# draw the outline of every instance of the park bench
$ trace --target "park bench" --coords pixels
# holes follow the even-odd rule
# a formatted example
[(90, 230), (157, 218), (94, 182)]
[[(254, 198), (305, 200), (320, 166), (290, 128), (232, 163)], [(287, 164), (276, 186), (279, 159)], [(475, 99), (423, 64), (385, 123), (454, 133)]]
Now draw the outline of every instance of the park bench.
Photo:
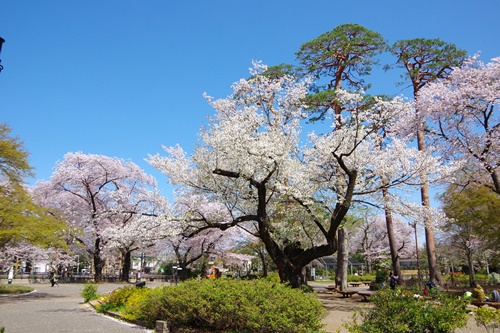
[(490, 306), (496, 309), (500, 309), (500, 302), (486, 302), (472, 301), (471, 304), (476, 306), (479, 307), (486, 306)]
[(358, 294), (364, 297), (364, 300), (366, 301), (369, 299), (367, 298), (374, 295), (378, 292), (374, 291), (366, 290), (368, 291), (358, 291)]
[(338, 293), (342, 294), (342, 297), (345, 298), (352, 297), (352, 295), (358, 293), (358, 291), (352, 290), (347, 290), (341, 291), (337, 290)]
[(334, 285), (329, 285), (324, 288), (327, 289), (327, 291), (331, 292), (335, 292), (336, 290), (336, 286)]

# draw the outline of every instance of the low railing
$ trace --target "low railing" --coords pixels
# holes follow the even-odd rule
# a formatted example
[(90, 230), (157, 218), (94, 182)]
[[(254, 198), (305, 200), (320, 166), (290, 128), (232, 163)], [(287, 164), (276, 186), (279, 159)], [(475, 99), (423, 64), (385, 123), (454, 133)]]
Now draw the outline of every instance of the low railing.
[[(25, 280), (31, 283), (48, 283), (50, 278), (48, 273), (24, 273), (20, 274), (14, 274), (14, 280)], [(58, 283), (81, 283), (83, 284), (89, 282), (94, 281), (94, 277), (92, 274), (78, 275), (69, 275), (65, 274), (57, 277)], [(153, 282), (169, 282), (173, 279), (172, 275), (149, 274), (141, 275), (140, 281)], [(119, 276), (113, 276), (103, 275), (103, 282), (120, 282)], [(8, 280), (8, 274), (1, 273), (0, 276), (0, 280)], [(130, 282), (136, 282), (137, 278), (134, 276), (129, 279)]]

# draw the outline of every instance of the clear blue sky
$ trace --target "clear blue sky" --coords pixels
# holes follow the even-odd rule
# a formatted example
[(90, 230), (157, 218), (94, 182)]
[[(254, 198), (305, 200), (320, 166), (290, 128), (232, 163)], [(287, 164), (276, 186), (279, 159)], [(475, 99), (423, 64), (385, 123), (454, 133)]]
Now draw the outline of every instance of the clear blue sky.
[[(217, 98), (227, 97), (233, 82), (247, 75), (253, 59), (272, 65), (284, 62), (292, 63), (300, 45), (341, 24), (357, 23), (380, 33), (391, 43), (397, 40), (421, 37), (442, 39), (468, 51), (471, 55), (481, 49), (483, 62), (500, 55), (500, 0), (423, 0), (415, 2), (388, 0), (337, 1), (333, 0), (310, 1), (234, 0), (230, 1), (106, 0), (71, 1), (67, 0), (5, 0), (0, 3), (0, 36), (6, 40), (0, 58), (5, 68), (0, 75), (0, 122), (6, 122), (23, 141), (30, 154), (30, 163), (35, 168), (36, 178), (27, 180), (31, 184), (37, 179), (49, 179), (56, 161), (61, 160), (65, 153), (79, 151), (118, 157), (135, 162), (147, 172), (154, 175), (163, 189), (166, 178), (143, 161), (149, 154), (162, 153), (161, 145), (179, 144), (188, 150), (192, 148), (205, 117), (213, 112), (202, 96), (203, 91)], [(381, 71), (372, 80), (375, 88), (372, 92), (394, 94), (402, 91), (394, 86), (399, 74), (385, 74)]]

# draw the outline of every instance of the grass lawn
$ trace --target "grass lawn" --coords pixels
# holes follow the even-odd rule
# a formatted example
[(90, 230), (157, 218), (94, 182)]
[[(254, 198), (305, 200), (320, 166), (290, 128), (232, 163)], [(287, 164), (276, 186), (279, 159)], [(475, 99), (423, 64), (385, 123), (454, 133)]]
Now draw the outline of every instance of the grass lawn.
[(12, 285), (6, 284), (0, 284), (0, 294), (22, 294), (30, 292), (34, 290), (33, 288), (26, 286)]

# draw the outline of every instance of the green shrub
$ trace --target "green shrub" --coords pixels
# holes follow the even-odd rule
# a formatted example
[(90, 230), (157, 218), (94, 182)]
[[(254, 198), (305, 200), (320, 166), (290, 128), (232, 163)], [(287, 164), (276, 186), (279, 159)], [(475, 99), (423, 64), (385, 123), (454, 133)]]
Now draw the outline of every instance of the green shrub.
[(279, 283), (280, 282), (280, 278), (278, 273), (269, 273), (264, 279), (269, 282), (275, 283)]
[(34, 290), (33, 288), (28, 286), (12, 285), (0, 285), (0, 294), (23, 294), (28, 293)]
[(386, 282), (388, 278), (388, 272), (384, 270), (378, 270), (377, 272), (376, 270), (375, 282), (381, 284)]
[(86, 282), (88, 283), (85, 283), (84, 287), (80, 294), (83, 298), (85, 303), (99, 298), (100, 295), (99, 295), (97, 291), (98, 289), (97, 285), (91, 282)]
[(305, 294), (301, 290), (290, 288), (283, 284), (269, 282), (263, 279), (248, 281), (232, 279), (221, 279), (211, 280), (205, 279), (200, 281), (186, 281), (174, 287), (164, 287), (156, 288), (145, 294), (143, 299), (138, 301), (142, 318), (151, 326), (158, 320), (165, 320), (178, 327), (201, 328), (208, 331), (225, 332), (249, 332), (304, 333), (321, 332), (321, 318), (324, 314), (323, 306), (314, 294)]
[(486, 307), (480, 307), (475, 310), (474, 309), (475, 319), (478, 326), (483, 326), (487, 332), (494, 332), (496, 328), (500, 328), (500, 310), (485, 306)]
[(500, 274), (494, 272), (489, 275), (488, 276), (488, 285), (493, 285), (500, 284)]
[(369, 274), (364, 274), (366, 275), (348, 275), (347, 279), (349, 283), (350, 282), (359, 282), (370, 281), (374, 280), (374, 277)]
[(395, 333), (421, 332), (436, 333), (447, 333), (454, 332), (455, 328), (464, 327), (467, 323), (467, 316), (464, 303), (457, 297), (443, 292), (438, 294), (436, 298), (432, 299), (421, 297), (416, 298), (414, 292), (408, 291), (403, 291), (399, 288), (395, 290), (387, 289), (382, 290), (376, 295), (370, 297), (374, 304), (373, 308), (356, 310), (353, 321), (345, 325), (349, 332), (354, 333), (388, 332)]

